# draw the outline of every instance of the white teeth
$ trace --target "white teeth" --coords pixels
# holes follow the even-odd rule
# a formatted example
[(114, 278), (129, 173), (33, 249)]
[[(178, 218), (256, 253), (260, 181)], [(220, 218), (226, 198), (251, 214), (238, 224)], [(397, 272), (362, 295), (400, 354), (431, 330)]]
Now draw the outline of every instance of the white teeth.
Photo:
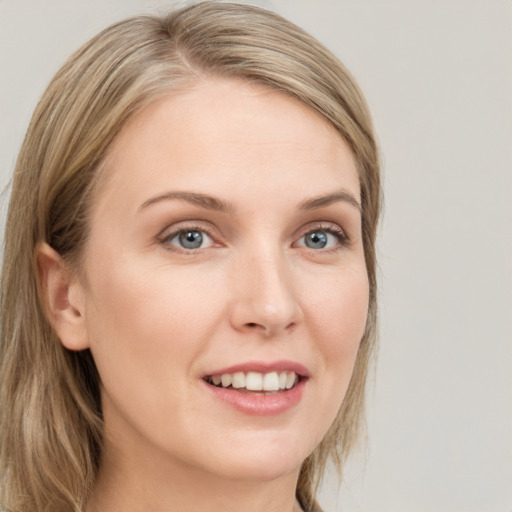
[(291, 389), (293, 386), (295, 382), (295, 373), (293, 372), (289, 372), (287, 376), (286, 385), (286, 389)]
[(221, 377), (221, 379), (222, 387), (226, 387), (230, 386), (232, 382), (232, 378), (231, 374), (223, 374)]
[(232, 381), (232, 386), (235, 388), (241, 388), (245, 387), (246, 384), (246, 380), (244, 372), (237, 372), (233, 374)]
[(238, 372), (230, 374), (215, 375), (211, 376), (211, 382), (216, 386), (222, 385), (225, 388), (231, 386), (236, 389), (244, 388), (250, 391), (259, 391), (272, 392), (291, 389), (299, 380), (295, 372), (284, 372), (271, 372), (264, 374), (257, 372)]
[(252, 372), (248, 372), (245, 381), (245, 385), (246, 389), (254, 391), (259, 391), (263, 390), (263, 378), (261, 373)]
[(263, 382), (263, 389), (266, 391), (275, 391), (279, 390), (279, 378), (277, 372), (272, 372), (264, 375)]

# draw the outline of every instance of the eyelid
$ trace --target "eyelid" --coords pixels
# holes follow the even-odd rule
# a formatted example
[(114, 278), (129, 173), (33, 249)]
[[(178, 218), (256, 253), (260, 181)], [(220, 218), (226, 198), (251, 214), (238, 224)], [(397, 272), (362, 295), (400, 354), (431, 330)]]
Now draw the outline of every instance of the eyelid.
[(342, 247), (346, 247), (351, 244), (351, 240), (344, 229), (339, 224), (327, 221), (320, 221), (315, 223), (311, 223), (301, 228), (297, 237), (295, 244), (305, 236), (310, 233), (317, 231), (324, 231), (333, 235), (338, 239), (339, 243), (336, 247), (325, 249), (311, 249), (304, 245), (300, 245), (301, 247), (305, 247), (315, 252), (326, 252), (336, 250)]
[[(209, 247), (218, 247), (222, 245), (213, 227), (208, 221), (196, 220), (184, 220), (172, 224), (166, 227), (158, 234), (156, 238), (159, 243), (169, 250), (186, 254), (198, 253), (203, 249), (207, 249), (208, 247), (193, 249), (182, 248), (168, 242), (184, 231), (197, 231), (205, 233), (213, 242)], [(308, 234), (315, 231), (324, 231), (329, 233), (337, 238), (338, 244), (334, 247), (323, 249), (313, 249), (301, 244), (299, 246), (316, 253), (323, 252), (335, 251), (347, 246), (351, 245), (351, 240), (346, 231), (337, 223), (329, 221), (319, 221), (315, 222), (311, 222), (299, 229), (294, 237), (295, 241), (291, 246), (298, 246), (298, 241)]]
[[(201, 221), (197, 221), (181, 221), (168, 226), (159, 233), (156, 238), (158, 242), (167, 250), (184, 254), (188, 254), (197, 253), (203, 249), (214, 246), (220, 246), (218, 239), (213, 233), (213, 229)], [(180, 247), (169, 242), (180, 234), (187, 231), (198, 231), (204, 233), (212, 240), (212, 244), (207, 247), (195, 249), (189, 249)]]

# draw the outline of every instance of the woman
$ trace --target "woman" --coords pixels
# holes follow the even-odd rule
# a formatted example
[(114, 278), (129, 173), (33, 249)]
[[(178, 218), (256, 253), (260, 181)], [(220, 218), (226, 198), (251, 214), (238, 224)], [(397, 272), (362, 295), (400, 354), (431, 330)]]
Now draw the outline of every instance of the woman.
[(7, 223), (2, 289), (2, 398), (1, 441), (2, 505), (8, 511), (217, 510), (317, 510), (314, 493), (330, 456), (340, 467), (361, 429), (366, 373), (375, 342), (376, 291), (374, 246), (380, 195), (377, 151), (369, 113), (359, 89), (342, 65), (314, 39), (277, 15), (255, 7), (205, 2), (162, 17), (136, 17), (108, 28), (75, 53), (53, 79), (36, 110), (17, 163)]

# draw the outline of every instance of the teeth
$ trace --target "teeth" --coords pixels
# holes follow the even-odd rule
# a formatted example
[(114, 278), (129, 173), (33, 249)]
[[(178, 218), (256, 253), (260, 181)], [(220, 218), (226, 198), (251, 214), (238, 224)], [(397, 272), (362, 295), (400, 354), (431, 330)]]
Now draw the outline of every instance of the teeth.
[(245, 387), (249, 390), (255, 391), (259, 391), (263, 390), (263, 378), (261, 373), (252, 372), (248, 372), (246, 376), (245, 383)]
[(244, 388), (246, 383), (245, 373), (241, 372), (236, 372), (238, 373), (233, 374), (232, 383), (232, 387), (237, 388)]
[(291, 372), (289, 374), (288, 372), (286, 383), (286, 389), (291, 389), (295, 383), (295, 374)]
[(221, 377), (221, 379), (222, 387), (226, 387), (230, 386), (232, 382), (232, 378), (231, 374), (223, 374)]
[(298, 378), (295, 372), (271, 372), (264, 374), (257, 372), (237, 372), (233, 374), (224, 374), (211, 376), (211, 382), (216, 386), (221, 386), (225, 388), (231, 386), (236, 389), (246, 388), (249, 391), (260, 391), (273, 392), (281, 390), (290, 389), (298, 382)]
[[(262, 386), (265, 391), (275, 391), (279, 390), (279, 378), (277, 372), (272, 372), (264, 375), (263, 382), (263, 386)], [(293, 375), (295, 376), (294, 372)]]

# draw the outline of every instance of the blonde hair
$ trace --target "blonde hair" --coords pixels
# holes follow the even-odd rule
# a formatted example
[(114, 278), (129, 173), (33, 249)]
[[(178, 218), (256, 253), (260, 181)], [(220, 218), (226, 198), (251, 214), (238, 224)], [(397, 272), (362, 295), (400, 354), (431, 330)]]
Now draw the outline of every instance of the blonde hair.
[(363, 241), (370, 288), (368, 319), (348, 391), (337, 418), (321, 443), (303, 464), (296, 492), (305, 507), (311, 506), (328, 458), (332, 457), (339, 467), (354, 445), (363, 424), (365, 386), (369, 363), (375, 344), (376, 308), (375, 236), (380, 206), (380, 189), (378, 156), (370, 115), (363, 97), (352, 77), (337, 59), (311, 36), (276, 14), (254, 7), (225, 3), (205, 2), (175, 11), (165, 17), (139, 16), (116, 24), (104, 30), (71, 56), (54, 78), (37, 106), (18, 159), (14, 175), (6, 229), (1, 306), (2, 324), (0, 409), (0, 501), (10, 512), (82, 511), (97, 474), (102, 446), (102, 418), (97, 369), (89, 351), (73, 352), (62, 347), (46, 317), (40, 292), (35, 250), (45, 240), (74, 268), (78, 268), (88, 235), (88, 213), (104, 154), (129, 117), (160, 96), (186, 89), (201, 77), (220, 76), (262, 84), (295, 97), (319, 113), (335, 127), (348, 144), (356, 160), (361, 188)]

